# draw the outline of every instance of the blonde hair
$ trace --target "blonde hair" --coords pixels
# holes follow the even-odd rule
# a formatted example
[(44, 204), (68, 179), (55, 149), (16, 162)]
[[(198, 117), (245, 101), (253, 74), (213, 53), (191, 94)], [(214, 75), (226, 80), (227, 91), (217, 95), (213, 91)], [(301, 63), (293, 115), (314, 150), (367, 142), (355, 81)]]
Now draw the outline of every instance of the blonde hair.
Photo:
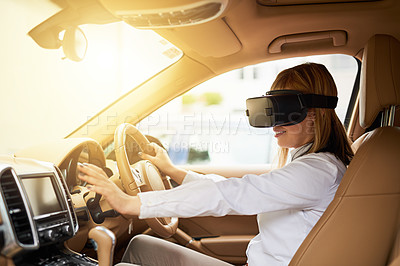
[[(279, 73), (271, 87), (271, 90), (290, 89), (300, 91), (306, 94), (317, 94), (329, 96), (337, 96), (337, 89), (334, 81), (331, 75), (324, 65), (315, 63), (306, 63), (284, 70)], [(346, 165), (349, 164), (354, 154), (353, 153), (344, 128), (336, 114), (335, 109), (319, 108), (314, 109), (315, 115), (314, 130), (315, 135), (313, 143), (307, 153), (328, 152), (332, 153)], [(280, 148), (278, 154), (278, 167), (283, 167), (286, 163), (288, 155), (288, 148)]]

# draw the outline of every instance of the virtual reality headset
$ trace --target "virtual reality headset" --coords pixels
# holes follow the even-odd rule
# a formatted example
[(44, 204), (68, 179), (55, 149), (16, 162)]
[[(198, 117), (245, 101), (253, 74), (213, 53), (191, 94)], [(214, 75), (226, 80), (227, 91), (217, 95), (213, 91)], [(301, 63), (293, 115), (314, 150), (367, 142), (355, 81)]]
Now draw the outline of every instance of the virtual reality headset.
[(268, 91), (265, 96), (246, 99), (246, 104), (247, 108), (246, 113), (248, 117), (250, 125), (254, 127), (272, 127), (282, 125), (287, 126), (296, 124), (301, 122), (306, 118), (307, 114), (308, 108), (325, 108), (334, 109), (337, 105), (338, 98), (334, 96), (329, 96), (314, 94), (303, 94), (302, 92), (293, 90), (275, 90), (271, 91)]

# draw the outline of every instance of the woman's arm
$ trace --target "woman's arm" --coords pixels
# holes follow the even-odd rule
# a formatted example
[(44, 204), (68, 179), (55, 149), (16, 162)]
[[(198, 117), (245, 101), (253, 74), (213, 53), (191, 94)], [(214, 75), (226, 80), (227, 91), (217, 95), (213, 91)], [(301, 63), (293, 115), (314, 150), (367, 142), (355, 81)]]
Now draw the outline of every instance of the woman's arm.
[(161, 191), (145, 192), (138, 195), (141, 201), (140, 218), (165, 217), (181, 217), (239, 215), (250, 215), (292, 209), (300, 210), (309, 208), (324, 209), (332, 200), (338, 186), (338, 182), (343, 174), (339, 165), (325, 160), (319, 155), (300, 158), (283, 168), (261, 175), (246, 174), (243, 178), (229, 178), (219, 182), (214, 182), (208, 179), (204, 179), (197, 182), (189, 182), (170, 190)]
[(167, 217), (219, 216), (230, 214), (252, 215), (265, 212), (292, 209), (301, 209), (324, 205), (325, 208), (333, 198), (338, 184), (334, 181), (343, 175), (336, 165), (322, 160), (321, 155), (317, 156), (305, 156), (296, 160), (285, 167), (262, 175), (247, 175), (242, 178), (230, 178), (219, 182), (215, 182), (209, 179), (204, 179), (197, 182), (190, 182), (170, 190), (145, 192), (133, 197), (125, 194), (111, 181), (101, 169), (93, 165), (78, 166), (82, 173), (79, 177), (83, 180), (94, 185), (89, 189), (103, 195), (113, 208), (122, 214), (139, 215), (140, 218)]
[[(139, 215), (141, 206), (140, 198), (136, 196), (129, 196), (118, 188), (108, 177), (102, 169), (92, 164), (79, 164), (78, 167), (79, 173), (78, 177), (89, 184), (87, 187), (90, 190), (100, 194), (107, 200), (112, 208), (124, 215)], [(177, 183), (182, 184), (184, 179), (187, 182), (202, 179), (211, 179), (215, 181), (226, 179), (216, 175), (201, 175), (175, 166), (171, 161), (166, 151), (161, 147), (154, 143), (148, 144), (154, 150), (155, 156), (152, 156), (148, 154), (140, 153), (139, 156), (143, 159), (149, 160), (159, 168), (164, 173), (174, 179)]]

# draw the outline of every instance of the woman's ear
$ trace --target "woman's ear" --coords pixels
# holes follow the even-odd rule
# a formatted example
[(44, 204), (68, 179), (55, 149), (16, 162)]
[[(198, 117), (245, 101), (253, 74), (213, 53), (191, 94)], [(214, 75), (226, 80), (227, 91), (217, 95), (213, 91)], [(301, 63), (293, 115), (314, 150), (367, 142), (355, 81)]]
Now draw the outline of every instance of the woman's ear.
[(307, 115), (310, 120), (315, 122), (316, 118), (316, 114), (314, 110), (309, 110), (311, 111), (308, 111)]
[(307, 114), (306, 121), (306, 129), (305, 133), (309, 135), (314, 135), (315, 133), (315, 128), (316, 114), (314, 110), (309, 110)]

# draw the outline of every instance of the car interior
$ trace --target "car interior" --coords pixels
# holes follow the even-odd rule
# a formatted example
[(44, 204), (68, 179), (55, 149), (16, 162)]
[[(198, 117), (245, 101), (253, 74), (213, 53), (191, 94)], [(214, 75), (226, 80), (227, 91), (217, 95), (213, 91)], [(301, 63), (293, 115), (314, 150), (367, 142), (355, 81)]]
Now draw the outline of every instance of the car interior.
[[(69, 134), (44, 142), (32, 142), (22, 148), (0, 156), (0, 265), (113, 265), (119, 263), (131, 238), (140, 234), (156, 236), (235, 265), (246, 265), (246, 248), (249, 242), (258, 232), (256, 216), (193, 217), (189, 218), (166, 217), (142, 220), (134, 216), (124, 216), (113, 210), (102, 196), (89, 190), (86, 184), (78, 178), (77, 163), (89, 163), (99, 166), (119, 188), (129, 195), (147, 191), (170, 189), (177, 185), (148, 161), (139, 159), (137, 152), (146, 150), (147, 143), (153, 142), (164, 146), (160, 136), (141, 130), (140, 123), (170, 102), (209, 80), (234, 70), (262, 63), (308, 56), (341, 54), (352, 57), (357, 63), (357, 72), (352, 85), (344, 88), (350, 96), (346, 106), (344, 124), (355, 155), (350, 163), (332, 202), (294, 255), (289, 265), (303, 266), (340, 265), (377, 265), (400, 266), (400, 15), (400, 2), (395, 0), (176, 0), (172, 1), (150, 0), (39, 0), (57, 6), (58, 11), (37, 21), (24, 33), (31, 43), (45, 54), (62, 48), (66, 59), (80, 64), (85, 61), (85, 53), (91, 46), (80, 47), (87, 40), (82, 25), (95, 24), (101, 28), (119, 21), (145, 32), (152, 31), (175, 46), (166, 55), (176, 59), (173, 63), (136, 85), (75, 128), (70, 128)], [(181, 166), (186, 169), (201, 173), (215, 173), (227, 177), (242, 177), (245, 173), (261, 174), (272, 170), (271, 164), (234, 164), (230, 163), (203, 165), (185, 161)], [(60, 96), (60, 108), (80, 109), (78, 104), (62, 105)], [(263, 149), (249, 146), (244, 152), (251, 154), (253, 149)]]

